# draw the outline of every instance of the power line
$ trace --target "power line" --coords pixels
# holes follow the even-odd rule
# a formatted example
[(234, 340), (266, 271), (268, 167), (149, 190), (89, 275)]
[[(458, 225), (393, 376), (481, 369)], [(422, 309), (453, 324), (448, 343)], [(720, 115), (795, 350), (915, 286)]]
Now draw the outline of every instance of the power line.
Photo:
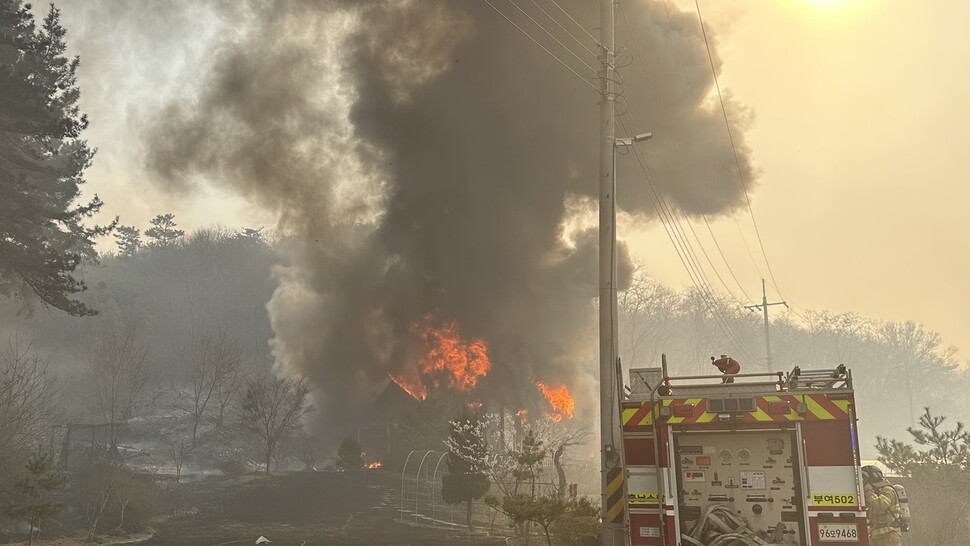
[(748, 301), (753, 301), (751, 297), (747, 293), (735, 274), (724, 254), (714, 234), (706, 215), (702, 215), (704, 222), (721, 257), (723, 262), (727, 268), (738, 287)]
[(760, 277), (764, 276), (759, 267), (752, 253), (745, 237), (744, 236), (740, 223), (736, 217), (733, 218), (738, 229), (739, 234), (749, 258), (756, 271), (757, 271)]
[(727, 115), (714, 64), (711, 50), (699, 4), (699, 0), (695, 0), (698, 18), (702, 32), (720, 105), (724, 122), (732, 149), (733, 155), (737, 169), (739, 179), (742, 187), (746, 202), (768, 272), (777, 290), (777, 284), (767, 257), (761, 236), (751, 204), (739, 159), (739, 157)]
[[(708, 306), (717, 325), (735, 348), (748, 359), (753, 360), (750, 353), (739, 335), (720, 315), (717, 307), (716, 298), (691, 246), (677, 220), (670, 211), (670, 207), (666, 202), (651, 178), (649, 166), (638, 148), (633, 147), (634, 157), (642, 183), (652, 197), (652, 203), (674, 247), (692, 282), (697, 289), (702, 301)], [(624, 118), (620, 116), (619, 120), (625, 131), (632, 133)]]
[[(628, 15), (622, 2), (618, 2), (629, 34), (641, 68), (646, 76), (649, 78), (646, 67), (647, 66), (638, 43), (631, 23)], [(697, 236), (695, 231), (694, 235), (704, 255), (715, 274), (721, 282), (727, 292), (741, 305), (744, 305), (741, 301), (725, 283), (713, 263), (708, 256), (703, 244)], [(724, 261), (746, 299), (751, 301), (751, 299), (744, 290), (720, 249), (720, 246), (709, 225), (708, 229)], [(684, 217), (693, 233), (694, 229), (689, 219), (685, 214)], [(681, 154), (674, 141), (674, 149), (679, 158)], [(668, 24), (669, 22), (669, 12), (668, 14)], [(662, 112), (662, 117), (666, 117)]]
[(511, 5), (524, 15), (565, 50), (591, 71), (595, 73), (597, 70), (587, 63), (577, 54), (560, 40), (557, 38), (529, 14), (516, 4), (515, 0), (508, 0)]
[(686, 223), (692, 234), (697, 242), (700, 249), (707, 262), (710, 266), (716, 277), (727, 292), (740, 306), (744, 304), (731, 290), (724, 281), (720, 274), (707, 253), (703, 244), (697, 234), (688, 216), (681, 211), (681, 216)]
[[(560, 6), (556, 0), (550, 0), (553, 5), (554, 5), (563, 13), (578, 27), (593, 40), (596, 45), (602, 47), (600, 40), (595, 37), (581, 24), (574, 18), (564, 9)], [(595, 5), (594, 7), (594, 13), (596, 10)]]
[(506, 20), (535, 44), (577, 77), (599, 94), (600, 90), (586, 78), (580, 74), (548, 49), (539, 42), (520, 26), (513, 21), (500, 10), (491, 3), (490, 0), (483, 0), (487, 5)]
[(597, 55), (591, 50), (580, 40), (562, 25), (550, 14), (543, 8), (533, 0), (530, 0), (531, 3), (551, 20), (564, 32), (571, 38), (581, 47), (596, 59)]
[[(749, 212), (752, 216), (752, 220), (755, 226), (765, 263), (768, 266), (770, 275), (774, 281), (767, 258), (754, 217), (743, 176), (743, 172), (740, 168), (740, 162), (734, 142), (726, 116), (726, 112), (716, 76), (714, 71), (712, 58), (709, 44), (707, 40), (706, 33), (702, 22), (702, 30), (711, 65), (722, 110), (722, 116), (724, 117), (735, 160)], [(625, 7), (622, 2), (618, 2), (626, 26), (640, 65), (645, 75), (649, 78), (647, 71), (647, 66)], [(706, 217), (707, 216), (703, 216), (709, 232), (716, 247), (724, 263), (741, 292), (744, 297), (749, 301), (753, 301), (744, 288), (727, 259)], [(718, 279), (727, 292), (739, 303), (742, 303), (727, 286), (717, 269), (713, 264), (709, 257), (703, 244), (697, 236), (689, 219), (686, 215), (683, 215), (685, 219), (704, 255)], [(760, 276), (763, 277), (759, 268), (753, 257), (742, 232), (741, 234), (742, 240), (749, 256)], [(786, 307), (807, 323), (808, 321), (797, 310), (787, 306)], [(664, 5), (668, 24), (670, 24), (669, 12), (665, 0)], [(674, 150), (679, 157), (681, 153), (674, 142)], [(665, 119), (667, 117), (662, 113)], [(740, 231), (739, 223), (738, 227)]]

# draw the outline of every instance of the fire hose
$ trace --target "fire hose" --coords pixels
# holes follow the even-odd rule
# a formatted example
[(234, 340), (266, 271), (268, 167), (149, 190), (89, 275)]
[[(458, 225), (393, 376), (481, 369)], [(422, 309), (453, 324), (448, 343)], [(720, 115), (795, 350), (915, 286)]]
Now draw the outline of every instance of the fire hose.
[(697, 546), (779, 546), (774, 543), (770, 543), (757, 536), (744, 519), (735, 513), (725, 505), (715, 504), (708, 507), (702, 514), (695, 525), (689, 532), (681, 535), (685, 542)]

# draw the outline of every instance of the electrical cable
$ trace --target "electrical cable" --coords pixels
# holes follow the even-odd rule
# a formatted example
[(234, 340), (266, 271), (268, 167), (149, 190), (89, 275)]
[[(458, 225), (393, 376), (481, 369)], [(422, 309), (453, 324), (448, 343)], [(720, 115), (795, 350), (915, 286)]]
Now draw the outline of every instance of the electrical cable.
[(508, 2), (537, 26), (541, 30), (592, 72), (596, 73), (596, 69), (595, 69), (587, 63), (577, 54), (570, 48), (557, 38), (529, 14), (525, 11), (513, 0), (508, 0)]
[[(624, 6), (623, 2), (618, 2), (625, 24), (638, 59), (640, 66), (643, 71), (645, 76), (650, 77), (647, 73), (646, 64), (634, 32), (628, 15)], [(725, 289), (738, 303), (744, 305), (741, 301), (723, 281), (721, 281)], [(697, 238), (695, 232), (695, 238), (700, 246), (706, 258), (707, 254), (702, 242)], [(708, 258), (708, 262), (720, 280), (720, 275), (714, 266), (712, 261)], [(680, 151), (675, 142), (673, 142), (674, 150), (676, 154), (680, 157)], [(746, 293), (742, 287), (741, 289), (742, 294), (749, 300), (751, 299)], [(712, 230), (711, 232), (712, 238), (714, 238), (716, 246), (720, 246), (717, 242)], [(741, 286), (735, 275), (735, 280), (741, 288)], [(725, 258), (725, 264), (730, 268)], [(732, 276), (734, 276), (733, 270), (731, 270)], [(722, 254), (722, 259), (724, 259), (723, 251)], [(668, 15), (668, 25), (669, 23), (669, 13)], [(690, 223), (689, 218), (687, 223)], [(666, 116), (664, 116), (666, 121)], [(691, 227), (693, 232), (693, 227)], [(666, 3), (665, 8), (666, 11)]]
[(741, 292), (749, 302), (754, 303), (754, 301), (747, 293), (738, 279), (726, 258), (714, 234), (706, 215), (705, 213), (702, 217), (716, 247), (724, 263)]
[[(714, 295), (705, 279), (703, 272), (683, 232), (662, 196), (649, 175), (649, 166), (645, 165), (645, 161), (638, 148), (634, 147), (634, 156), (641, 178), (641, 182), (647, 190), (653, 196), (651, 201), (674, 247), (692, 282), (698, 289), (698, 293), (702, 300), (709, 309), (716, 324), (731, 344), (745, 359), (754, 360), (741, 338), (721, 316), (716, 303), (717, 299)], [(625, 131), (632, 133), (624, 118), (618, 118)]]
[[(554, 5), (572, 21), (578, 27), (591, 38), (598, 47), (602, 47), (602, 43), (595, 37), (582, 25), (575, 19), (564, 9), (560, 6), (556, 0), (549, 0)], [(594, 13), (595, 11), (595, 5), (594, 7)]]
[[(756, 220), (754, 216), (736, 147), (731, 130), (712, 57), (712, 53), (699, 5), (699, 0), (694, 0), (698, 11), (698, 16), (713, 77), (721, 108), (722, 114), (728, 134), (740, 182), (744, 193), (746, 205), (751, 216), (763, 258), (773, 285), (781, 298), (785, 299), (778, 288), (772, 269), (768, 261), (764, 246)], [(649, 77), (646, 71), (646, 64), (638, 43), (623, 2), (618, 0), (619, 7), (638, 58), (645, 75)], [(753, 301), (741, 284), (726, 258), (709, 223), (705, 217), (709, 232), (726, 266), (746, 299)], [(765, 278), (756, 262), (738, 223), (739, 231), (746, 250), (760, 277)], [(788, 307), (793, 314), (808, 323), (808, 319), (792, 304), (796, 308)], [(669, 11), (666, 0), (664, 0), (665, 13), (670, 27), (670, 21)], [(673, 143), (675, 151), (680, 155), (675, 143)], [(703, 244), (699, 242), (703, 251)]]
[(742, 187), (746, 202), (757, 237), (767, 270), (777, 290), (777, 283), (770, 265), (751, 204), (739, 157), (727, 115), (715, 67), (713, 61), (713, 57), (702, 16), (699, 4), (699, 0), (695, 0), (695, 6), (697, 10), (697, 14), (710, 64), (711, 70), (715, 85), (725, 125), (731, 146), (740, 182)]
[[(673, 214), (671, 205), (667, 204), (655, 183), (651, 178), (651, 172), (648, 163), (638, 148), (634, 148), (638, 161), (642, 162), (640, 166), (644, 168), (645, 178), (649, 184), (648, 192), (652, 192), (656, 210), (662, 221), (666, 220), (672, 225), (674, 237), (679, 240), (680, 245), (688, 259), (684, 266), (688, 266), (688, 273), (693, 268), (692, 280), (701, 292), (702, 295), (706, 295), (708, 304), (716, 320), (722, 320), (717, 311), (716, 296), (693, 250), (679, 221)], [(727, 324), (722, 321), (721, 328), (725, 334), (734, 339), (736, 345), (741, 345), (745, 355), (750, 359), (750, 355), (740, 340), (742, 338)], [(620, 121), (624, 126), (626, 131), (630, 131), (624, 119), (620, 117)], [(656, 203), (660, 203), (660, 209), (656, 209)], [(678, 243), (672, 240), (676, 246)]]
[(492, 4), (490, 0), (483, 0), (488, 6), (505, 19), (540, 48), (552, 57), (564, 67), (576, 76), (600, 95), (600, 90), (586, 78), (580, 74), (539, 42), (520, 26), (513, 21), (501, 11)]
[(733, 218), (738, 229), (739, 234), (748, 256), (751, 262), (755, 269), (758, 273), (760, 278), (764, 278), (764, 275), (761, 270), (754, 258), (746, 239), (744, 236), (740, 223), (736, 217)]
[(597, 54), (588, 48), (579, 39), (563, 26), (550, 14), (543, 8), (537, 4), (535, 0), (530, 0), (531, 3), (551, 20), (564, 32), (586, 51), (595, 58), (598, 58)]
[(704, 257), (714, 273), (716, 277), (727, 292), (739, 305), (743, 306), (744, 304), (731, 290), (727, 285), (723, 279), (707, 253), (705, 248), (698, 237), (690, 219), (686, 214), (681, 211), (681, 216), (686, 223), (698, 245)]

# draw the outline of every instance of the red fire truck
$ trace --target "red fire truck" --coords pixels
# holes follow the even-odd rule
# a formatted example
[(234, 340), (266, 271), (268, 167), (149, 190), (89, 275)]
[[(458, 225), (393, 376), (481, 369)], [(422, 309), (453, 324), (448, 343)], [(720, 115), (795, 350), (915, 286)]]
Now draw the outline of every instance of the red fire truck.
[(722, 375), (669, 377), (665, 361), (662, 368), (631, 369), (630, 393), (622, 403), (623, 440), (629, 524), (632, 545), (704, 546), (773, 544), (843, 546), (867, 546), (868, 539), (851, 373), (844, 365), (830, 370), (803, 370), (798, 367), (787, 373), (734, 373), (730, 382)]

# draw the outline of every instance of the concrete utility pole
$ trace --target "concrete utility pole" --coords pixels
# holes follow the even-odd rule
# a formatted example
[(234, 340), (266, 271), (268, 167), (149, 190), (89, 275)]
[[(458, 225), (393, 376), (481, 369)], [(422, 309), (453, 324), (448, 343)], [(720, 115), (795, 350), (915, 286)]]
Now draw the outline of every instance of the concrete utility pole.
[(616, 245), (615, 220), (615, 103), (614, 0), (600, 0), (600, 17), (602, 58), (600, 117), (599, 223), (599, 260), (600, 376), (601, 428), (602, 546), (624, 545), (628, 542), (624, 526), (626, 496), (619, 403), (621, 393), (616, 382), (615, 364), (617, 355), (616, 325), (617, 319), (617, 297), (615, 263)]
[(745, 306), (746, 309), (753, 310), (757, 309), (763, 311), (765, 333), (766, 349), (766, 371), (771, 371), (772, 367), (772, 363), (769, 328), (768, 307), (772, 305), (783, 305), (787, 308), (787, 303), (784, 301), (768, 303), (766, 295), (766, 284), (764, 279), (762, 279), (763, 297), (762, 305), (753, 305)]

